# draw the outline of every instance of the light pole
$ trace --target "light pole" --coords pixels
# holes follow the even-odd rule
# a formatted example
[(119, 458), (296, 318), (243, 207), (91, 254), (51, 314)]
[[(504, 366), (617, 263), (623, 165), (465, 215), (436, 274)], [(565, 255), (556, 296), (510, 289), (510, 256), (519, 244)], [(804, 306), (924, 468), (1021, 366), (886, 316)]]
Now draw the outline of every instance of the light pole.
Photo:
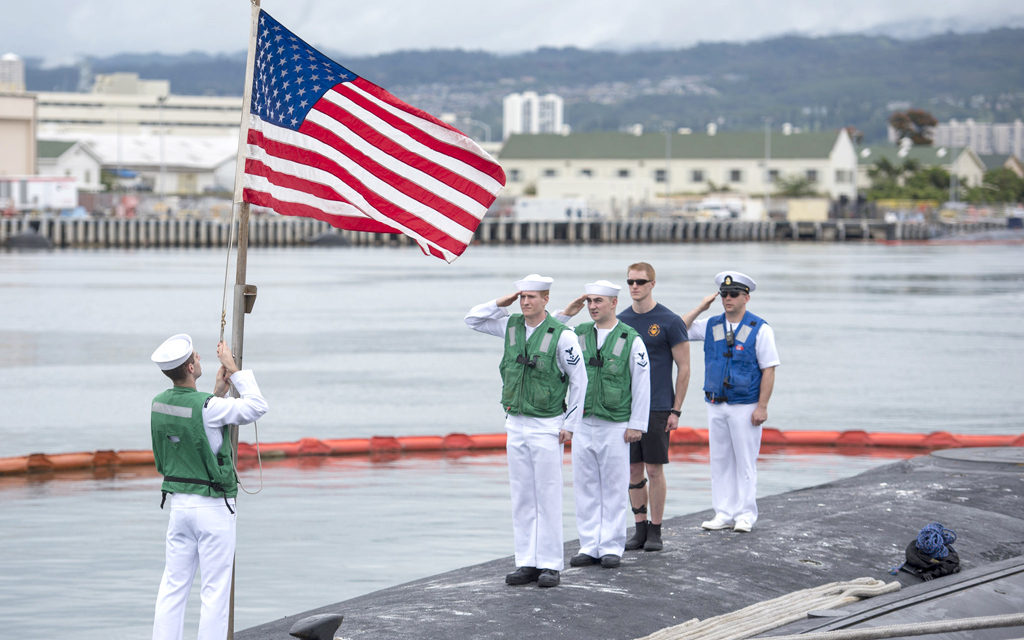
[(764, 187), (763, 202), (765, 219), (770, 219), (770, 173), (769, 164), (771, 157), (771, 119), (766, 117), (764, 121), (765, 133), (765, 154), (763, 179)]
[(164, 126), (162, 114), (163, 107), (168, 95), (162, 95), (157, 97), (158, 107), (159, 145), (159, 166), (157, 194), (162, 204), (164, 196), (165, 162), (164, 147)]
[(463, 120), (470, 124), (476, 125), (480, 127), (484, 130), (485, 136), (484, 142), (491, 142), (491, 129), (489, 125), (483, 122), (466, 117), (464, 117)]

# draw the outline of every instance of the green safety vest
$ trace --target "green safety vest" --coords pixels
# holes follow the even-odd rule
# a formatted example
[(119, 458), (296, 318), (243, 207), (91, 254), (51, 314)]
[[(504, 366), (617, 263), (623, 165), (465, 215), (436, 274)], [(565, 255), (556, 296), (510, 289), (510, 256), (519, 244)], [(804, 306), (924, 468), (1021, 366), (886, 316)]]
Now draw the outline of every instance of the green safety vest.
[(230, 438), (225, 437), (219, 451), (214, 455), (203, 424), (202, 409), (210, 394), (183, 387), (174, 387), (159, 394), (153, 401), (151, 415), (151, 428), (154, 458), (157, 469), (165, 477), (161, 488), (166, 498), (166, 493), (186, 493), (214, 497), (234, 498), (237, 494), (237, 478), (232, 461), (232, 447)]
[(630, 357), (633, 341), (638, 335), (634, 329), (622, 322), (618, 322), (606, 338), (601, 349), (597, 349), (597, 334), (594, 322), (586, 322), (576, 327), (575, 331), (579, 337), (587, 370), (588, 382), (584, 411), (584, 415), (592, 416), (614, 422), (626, 422), (630, 419), (632, 402)]
[(514, 314), (509, 317), (506, 331), (504, 354), (499, 366), (503, 382), (501, 403), (508, 414), (538, 417), (550, 417), (562, 414), (565, 410), (565, 400), (568, 388), (568, 378), (559, 370), (557, 360), (557, 346), (560, 335), (567, 327), (549, 315), (533, 332), (530, 338), (526, 340), (525, 321), (523, 314)]

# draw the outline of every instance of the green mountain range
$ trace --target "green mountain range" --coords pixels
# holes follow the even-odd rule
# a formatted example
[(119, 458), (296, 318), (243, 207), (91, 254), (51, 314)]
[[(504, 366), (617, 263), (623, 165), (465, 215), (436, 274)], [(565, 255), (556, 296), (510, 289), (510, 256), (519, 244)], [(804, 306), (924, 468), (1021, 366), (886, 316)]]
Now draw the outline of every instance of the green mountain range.
[[(814, 131), (852, 126), (864, 133), (866, 142), (884, 140), (886, 120), (892, 111), (915, 107), (927, 110), (940, 120), (972, 118), (980, 121), (1009, 122), (1024, 117), (1024, 29), (1006, 28), (967, 34), (946, 33), (908, 41), (885, 36), (778, 37), (744, 44), (708, 43), (675, 50), (613, 51), (545, 48), (509, 55), (460, 50), (401, 51), (378, 56), (342, 57), (325, 48), (339, 62), (405, 100), (432, 113), (455, 113), (465, 129), (481, 123), (491, 128), (493, 138), (501, 135), (501, 97), (515, 91), (553, 92), (565, 98), (565, 119), (574, 131), (618, 130), (639, 123), (648, 131), (688, 127), (696, 131), (715, 121), (720, 131), (762, 129), (766, 119)], [(216, 56), (198, 53), (180, 55), (130, 54), (86, 59), (77, 66), (46, 68), (37, 60), (26, 60), (27, 89), (37, 91), (72, 91), (89, 86), (91, 74), (134, 70), (143, 78), (168, 79), (175, 94), (241, 95), (244, 72), (244, 53)], [(467, 132), (484, 138), (483, 128)]]

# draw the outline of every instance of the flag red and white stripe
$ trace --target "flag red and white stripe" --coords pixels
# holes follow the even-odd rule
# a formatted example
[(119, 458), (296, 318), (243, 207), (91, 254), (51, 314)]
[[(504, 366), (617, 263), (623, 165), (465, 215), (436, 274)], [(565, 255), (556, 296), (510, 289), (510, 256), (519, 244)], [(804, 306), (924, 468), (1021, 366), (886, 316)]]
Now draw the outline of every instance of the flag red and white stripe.
[(424, 251), (450, 262), (464, 252), (485, 213), (506, 181), (501, 167), (469, 137), (427, 113), (406, 104), (384, 90), (325, 57), (261, 12), (243, 183), (243, 200), (288, 215), (305, 216), (323, 220), (338, 228), (385, 233), (402, 233), (415, 239)]

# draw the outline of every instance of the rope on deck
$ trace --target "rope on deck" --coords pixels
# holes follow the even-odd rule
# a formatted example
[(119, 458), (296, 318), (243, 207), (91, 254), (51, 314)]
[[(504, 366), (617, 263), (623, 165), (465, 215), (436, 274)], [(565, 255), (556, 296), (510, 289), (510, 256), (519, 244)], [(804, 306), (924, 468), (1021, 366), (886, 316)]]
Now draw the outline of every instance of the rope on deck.
[[(838, 607), (866, 598), (900, 590), (899, 582), (886, 583), (874, 578), (864, 577), (844, 582), (835, 582), (793, 592), (777, 598), (757, 603), (736, 611), (703, 620), (693, 619), (678, 625), (660, 630), (637, 640), (737, 640), (750, 637), (774, 628), (806, 618), (809, 611)], [(807, 636), (799, 636), (803, 640), (807, 640)]]
[(796, 635), (774, 636), (769, 640), (877, 640), (910, 636), (969, 631), (992, 628), (1024, 626), (1024, 613), (962, 618), (929, 622), (921, 622), (881, 626), (863, 629), (840, 630)]

